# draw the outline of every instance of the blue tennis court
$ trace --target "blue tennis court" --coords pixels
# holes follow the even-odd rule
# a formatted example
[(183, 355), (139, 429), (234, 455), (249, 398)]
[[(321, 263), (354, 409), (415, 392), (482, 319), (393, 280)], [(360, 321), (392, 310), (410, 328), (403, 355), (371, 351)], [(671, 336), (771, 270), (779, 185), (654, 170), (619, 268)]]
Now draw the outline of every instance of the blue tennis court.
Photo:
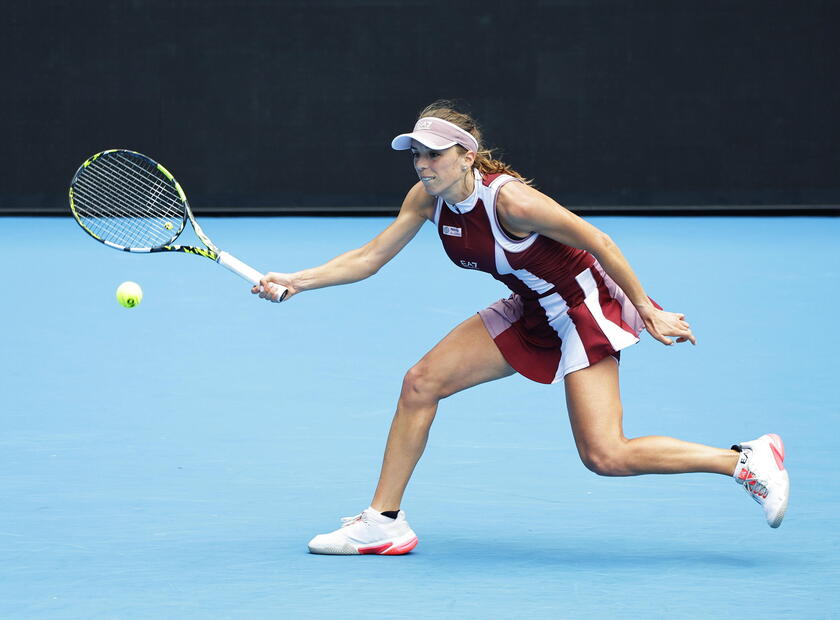
[[(431, 225), (375, 277), (355, 285), (314, 291), (278, 306), (255, 299), (241, 280), (203, 259), (182, 255), (139, 256), (114, 252), (86, 237), (68, 217), (0, 219), (0, 245), (5, 256), (0, 454), (0, 618), (716, 618), (733, 614), (764, 618), (834, 618), (840, 616), (840, 539), (835, 481), (840, 417), (836, 357), (840, 341), (835, 325), (840, 296), (839, 218), (597, 218), (592, 221), (616, 239), (649, 293), (670, 310), (685, 312), (700, 344), (666, 348), (647, 337), (621, 357), (626, 435), (663, 434), (722, 447), (772, 431), (784, 437), (792, 483), (790, 510), (778, 531), (767, 527), (760, 509), (730, 478), (700, 475), (599, 478), (584, 468), (575, 452), (560, 386), (542, 386), (517, 376), (475, 388), (444, 401), (403, 505), (421, 543), (405, 557), (342, 557), (309, 555), (305, 543), (369, 504), (403, 373), (457, 323), (507, 293), (498, 282), (451, 266)], [(205, 231), (224, 248), (259, 268), (290, 271), (314, 265), (367, 241), (389, 223), (386, 218), (204, 218)], [(113, 290), (124, 280), (138, 281), (146, 294), (140, 307), (128, 311), (116, 303)]]

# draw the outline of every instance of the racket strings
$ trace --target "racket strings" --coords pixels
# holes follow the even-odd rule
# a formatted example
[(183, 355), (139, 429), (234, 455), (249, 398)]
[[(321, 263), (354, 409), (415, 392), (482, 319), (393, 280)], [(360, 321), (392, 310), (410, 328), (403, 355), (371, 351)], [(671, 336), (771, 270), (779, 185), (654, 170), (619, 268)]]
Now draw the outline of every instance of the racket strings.
[(145, 192), (146, 188), (126, 187), (126, 182), (131, 179), (116, 178), (103, 167), (91, 170), (90, 174), (78, 177), (77, 184), (87, 189), (96, 195), (101, 200), (99, 204), (102, 210), (98, 215), (110, 215), (112, 211), (114, 215), (129, 217), (137, 217), (143, 215), (137, 208), (135, 192)]
[[(155, 200), (161, 195), (161, 186), (166, 187), (162, 179), (152, 177), (156, 184), (140, 183), (129, 169), (126, 174), (118, 165), (113, 165), (106, 160), (98, 171), (107, 177), (115, 193), (114, 197), (118, 202), (114, 203), (115, 211), (122, 219), (113, 221), (125, 224), (125, 232), (131, 235), (122, 245), (129, 247), (153, 247), (169, 241), (173, 236), (173, 230), (165, 229), (165, 223), (174, 216), (182, 217), (177, 208), (171, 208), (162, 212), (156, 212), (155, 207), (181, 205), (179, 198), (171, 191), (166, 202), (161, 204)], [(147, 192), (149, 196), (145, 205), (139, 204), (138, 200)], [(154, 233), (154, 239), (144, 239), (145, 234)]]
[[(122, 200), (118, 204), (124, 208), (116, 210), (119, 216), (131, 218), (124, 221), (133, 234), (132, 239), (137, 240), (142, 236), (143, 226), (150, 225), (155, 231), (157, 235), (165, 240), (172, 238), (172, 229), (166, 230), (165, 223), (174, 216), (182, 218), (182, 206), (179, 198), (164, 180), (123, 158), (112, 163), (109, 157), (103, 161), (100, 171), (112, 184), (112, 188)], [(145, 194), (147, 198), (145, 203), (139, 202)], [(121, 162), (132, 167), (119, 166)], [(139, 218), (153, 218), (148, 221)], [(163, 196), (163, 201), (157, 200)]]
[(98, 237), (112, 244), (127, 248), (152, 248), (170, 243), (181, 230), (186, 207), (169, 179), (163, 177), (156, 168), (142, 166), (118, 152), (103, 154), (81, 171), (74, 182), (74, 201), (79, 217), (84, 219), (86, 227)]
[(173, 216), (180, 217), (173, 209), (159, 214), (144, 212), (146, 206), (124, 191), (117, 190), (119, 184), (109, 188), (102, 185), (113, 181), (93, 178), (80, 179), (76, 186), (82, 190), (80, 197), (77, 193), (77, 202), (81, 202), (80, 215), (86, 218), (88, 226), (97, 234), (111, 242), (124, 247), (152, 247), (165, 243), (173, 237), (173, 231), (166, 229), (165, 222), (157, 217), (169, 218)]
[[(138, 247), (132, 242), (137, 240), (138, 218), (130, 212), (130, 208), (122, 208), (119, 196), (113, 194), (109, 195), (99, 190), (97, 186), (87, 179), (80, 179), (76, 184), (77, 191), (75, 195), (76, 202), (82, 204), (78, 209), (81, 216), (85, 218), (87, 226), (101, 238), (128, 247)], [(122, 238), (125, 243), (118, 243)], [(79, 189), (83, 190), (80, 197)]]
[[(122, 162), (133, 169), (140, 175), (145, 175), (141, 178), (135, 176), (131, 179), (136, 180), (135, 185), (143, 179), (146, 183), (147, 189), (150, 182), (153, 186), (148, 202), (157, 206), (169, 207), (168, 211), (163, 213), (156, 222), (161, 235), (170, 237), (167, 242), (171, 242), (180, 232), (186, 209), (179, 194), (175, 190), (171, 180), (161, 178), (157, 165), (145, 160), (141, 160), (149, 167), (140, 166), (129, 157), (115, 152), (116, 157)], [(172, 219), (178, 220), (177, 230), (173, 228)], [(165, 228), (168, 223), (170, 228)]]
[[(157, 167), (153, 166), (151, 162), (146, 162), (148, 167), (141, 166), (128, 157), (118, 152), (114, 154), (117, 161), (124, 164), (121, 170), (118, 166), (118, 170), (135, 171), (136, 175), (130, 178), (138, 183), (145, 180), (147, 184), (151, 182), (154, 186), (160, 183), (160, 188), (167, 191), (169, 196), (175, 200), (179, 200), (180, 198), (170, 181), (161, 177)], [(105, 163), (110, 163), (112, 159), (108, 158)]]

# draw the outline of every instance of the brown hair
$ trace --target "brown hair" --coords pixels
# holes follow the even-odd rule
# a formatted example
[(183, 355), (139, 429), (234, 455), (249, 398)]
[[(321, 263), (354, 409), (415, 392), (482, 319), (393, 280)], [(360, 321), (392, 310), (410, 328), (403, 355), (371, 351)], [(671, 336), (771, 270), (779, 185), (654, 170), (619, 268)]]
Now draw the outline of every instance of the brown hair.
[[(473, 167), (478, 169), (481, 174), (493, 174), (502, 173), (510, 175), (530, 185), (532, 181), (525, 178), (503, 161), (493, 158), (492, 154), (495, 149), (488, 148), (483, 144), (481, 132), (475, 120), (468, 113), (457, 110), (455, 104), (448, 100), (438, 100), (429, 105), (420, 112), (418, 119), (426, 117), (433, 117), (443, 119), (456, 125), (469, 133), (477, 140), (479, 147)], [(458, 148), (464, 149), (459, 144)]]

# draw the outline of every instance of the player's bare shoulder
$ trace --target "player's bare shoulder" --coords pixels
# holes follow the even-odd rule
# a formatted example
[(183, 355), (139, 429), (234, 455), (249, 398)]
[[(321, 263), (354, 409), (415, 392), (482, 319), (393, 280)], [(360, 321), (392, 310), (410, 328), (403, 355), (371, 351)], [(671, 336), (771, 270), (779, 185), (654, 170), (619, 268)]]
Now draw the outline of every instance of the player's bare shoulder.
[[(586, 233), (580, 231), (591, 227), (582, 219), (547, 195), (536, 189), (523, 183), (509, 182), (500, 189), (496, 207), (499, 220), (506, 229), (517, 235), (525, 235), (536, 232), (549, 237), (554, 240), (574, 247), (589, 249), (588, 240), (581, 241), (579, 235)], [(569, 231), (577, 231), (573, 235)]]
[(523, 182), (512, 181), (504, 184), (500, 189), (498, 194), (496, 206), (498, 211), (503, 215), (509, 216), (515, 219), (527, 218), (527, 216), (532, 210), (543, 202), (545, 197), (541, 192)]
[(436, 201), (436, 197), (428, 194), (422, 183), (418, 181), (415, 185), (410, 188), (402, 204), (401, 211), (414, 213), (431, 222), (434, 218), (434, 213)]
[(536, 189), (522, 182), (512, 182), (505, 183), (500, 189), (497, 197), (496, 208), (497, 214), (502, 224), (508, 231), (517, 235), (526, 236), (535, 230), (534, 225), (538, 212), (543, 207), (547, 197)]

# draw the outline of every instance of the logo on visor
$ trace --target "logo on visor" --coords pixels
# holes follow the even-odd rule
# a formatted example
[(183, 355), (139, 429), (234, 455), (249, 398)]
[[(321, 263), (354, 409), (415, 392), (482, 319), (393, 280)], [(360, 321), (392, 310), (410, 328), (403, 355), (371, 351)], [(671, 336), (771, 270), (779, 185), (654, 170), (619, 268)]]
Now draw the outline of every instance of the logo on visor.
[(422, 130), (429, 129), (431, 126), (432, 122), (431, 120), (421, 119), (416, 123), (415, 130)]

